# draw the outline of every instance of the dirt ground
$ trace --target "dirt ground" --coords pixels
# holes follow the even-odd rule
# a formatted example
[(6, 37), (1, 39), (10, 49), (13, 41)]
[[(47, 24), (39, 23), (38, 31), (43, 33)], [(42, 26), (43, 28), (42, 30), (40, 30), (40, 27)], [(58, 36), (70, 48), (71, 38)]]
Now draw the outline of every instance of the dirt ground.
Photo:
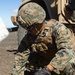
[(0, 43), (0, 75), (11, 75), (12, 67), (13, 67), (13, 63), (15, 55), (16, 54), (14, 54), (18, 47), (17, 36), (17, 31), (15, 32), (10, 32), (9, 36), (4, 40), (1, 42)]

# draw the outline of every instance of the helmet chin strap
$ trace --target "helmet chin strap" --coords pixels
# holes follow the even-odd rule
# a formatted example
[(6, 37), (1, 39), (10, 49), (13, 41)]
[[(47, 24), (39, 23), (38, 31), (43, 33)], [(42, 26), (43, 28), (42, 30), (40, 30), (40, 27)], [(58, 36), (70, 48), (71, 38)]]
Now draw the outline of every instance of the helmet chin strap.
[(36, 32), (37, 30), (36, 35), (38, 35), (44, 28), (44, 23), (42, 23), (42, 26), (40, 30), (39, 30), (35, 27)]

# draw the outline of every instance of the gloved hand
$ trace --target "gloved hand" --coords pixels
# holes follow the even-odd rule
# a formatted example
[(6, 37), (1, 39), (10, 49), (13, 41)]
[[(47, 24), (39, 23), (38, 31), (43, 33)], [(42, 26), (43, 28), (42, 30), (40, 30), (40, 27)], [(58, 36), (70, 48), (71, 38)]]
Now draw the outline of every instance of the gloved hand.
[(36, 75), (51, 75), (51, 74), (50, 70), (46, 67), (44, 68), (43, 69), (38, 71), (35, 73), (33, 74)]

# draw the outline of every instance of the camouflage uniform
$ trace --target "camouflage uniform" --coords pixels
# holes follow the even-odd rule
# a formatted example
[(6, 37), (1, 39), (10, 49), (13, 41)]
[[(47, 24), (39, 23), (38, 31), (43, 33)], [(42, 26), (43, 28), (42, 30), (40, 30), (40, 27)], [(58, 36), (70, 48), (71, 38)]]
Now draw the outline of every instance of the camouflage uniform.
[[(54, 20), (49, 21), (46, 25), (45, 23), (45, 27), (44, 29), (37, 37), (29, 35), (30, 34), (25, 35), (24, 39), (22, 40), (20, 45), (19, 48), (17, 55), (15, 59), (15, 63), (14, 70), (15, 71), (20, 74), (13, 74), (16, 75), (23, 75), (19, 73), (21, 71), (22, 72), (26, 70), (30, 72), (30, 71), (33, 72), (37, 71), (37, 70), (42, 68), (48, 64), (50, 63), (54, 68), (54, 70), (56, 73), (61, 75), (62, 72), (64, 72), (64, 75), (66, 74), (69, 75), (74, 75), (75, 73), (75, 57), (74, 48), (75, 50), (74, 45), (75, 43), (73, 42), (74, 40), (74, 36), (72, 32), (64, 25), (58, 22), (58, 21), (52, 21)], [(73, 40), (72, 38), (73, 36)], [(26, 75), (28, 75), (27, 73)]]
[[(33, 36), (27, 33), (23, 39), (20, 44), (16, 55), (13, 69), (13, 73), (11, 74), (16, 75), (24, 75), (24, 71), (25, 73), (25, 75), (34, 75), (32, 74), (38, 70), (42, 69), (42, 68), (50, 63), (54, 68), (54, 72), (58, 74), (54, 74), (54, 73), (51, 75), (55, 75), (59, 74), (62, 75), (63, 72), (64, 74), (69, 75), (74, 75), (75, 73), (75, 52), (74, 54), (75, 41), (74, 43), (75, 38), (74, 35), (71, 30), (70, 30), (64, 25), (55, 20), (49, 20), (51, 21), (44, 22), (44, 29), (40, 32), (38, 36)], [(26, 8), (24, 6), (23, 9), (19, 9), (19, 12), (18, 17), (19, 15), (18, 21), (22, 22), (21, 25), (21, 26), (25, 28), (26, 26), (30, 26), (32, 24), (37, 22), (39, 23), (44, 20), (45, 15), (44, 14), (43, 16), (44, 12), (37, 4), (35, 8), (35, 3), (29, 3), (29, 5), (26, 5)], [(35, 11), (33, 12), (32, 10), (34, 7)], [(31, 10), (26, 9), (27, 8), (31, 8)], [(38, 10), (37, 13), (38, 14), (34, 13), (37, 11), (36, 10)], [(42, 13), (39, 13), (39, 11), (42, 11)], [(40, 17), (39, 16), (39, 14), (41, 14)], [(39, 17), (39, 21), (37, 18)], [(29, 12), (32, 11), (33, 13)], [(31, 5), (33, 6), (28, 6)], [(29, 11), (24, 11), (27, 10)], [(39, 10), (40, 9), (42, 10)], [(40, 18), (41, 17), (43, 18)]]

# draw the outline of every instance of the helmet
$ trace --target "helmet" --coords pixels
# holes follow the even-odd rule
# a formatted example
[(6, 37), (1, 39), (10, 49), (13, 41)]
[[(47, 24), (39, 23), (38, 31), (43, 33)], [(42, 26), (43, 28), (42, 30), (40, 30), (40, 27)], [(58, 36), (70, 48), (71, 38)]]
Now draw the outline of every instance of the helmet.
[(32, 26), (35, 25), (43, 23), (44, 19), (45, 21), (46, 14), (44, 10), (41, 6), (36, 3), (32, 2), (28, 3), (20, 7), (20, 9), (18, 11), (17, 21), (19, 22), (19, 25), (26, 29), (27, 28)]

